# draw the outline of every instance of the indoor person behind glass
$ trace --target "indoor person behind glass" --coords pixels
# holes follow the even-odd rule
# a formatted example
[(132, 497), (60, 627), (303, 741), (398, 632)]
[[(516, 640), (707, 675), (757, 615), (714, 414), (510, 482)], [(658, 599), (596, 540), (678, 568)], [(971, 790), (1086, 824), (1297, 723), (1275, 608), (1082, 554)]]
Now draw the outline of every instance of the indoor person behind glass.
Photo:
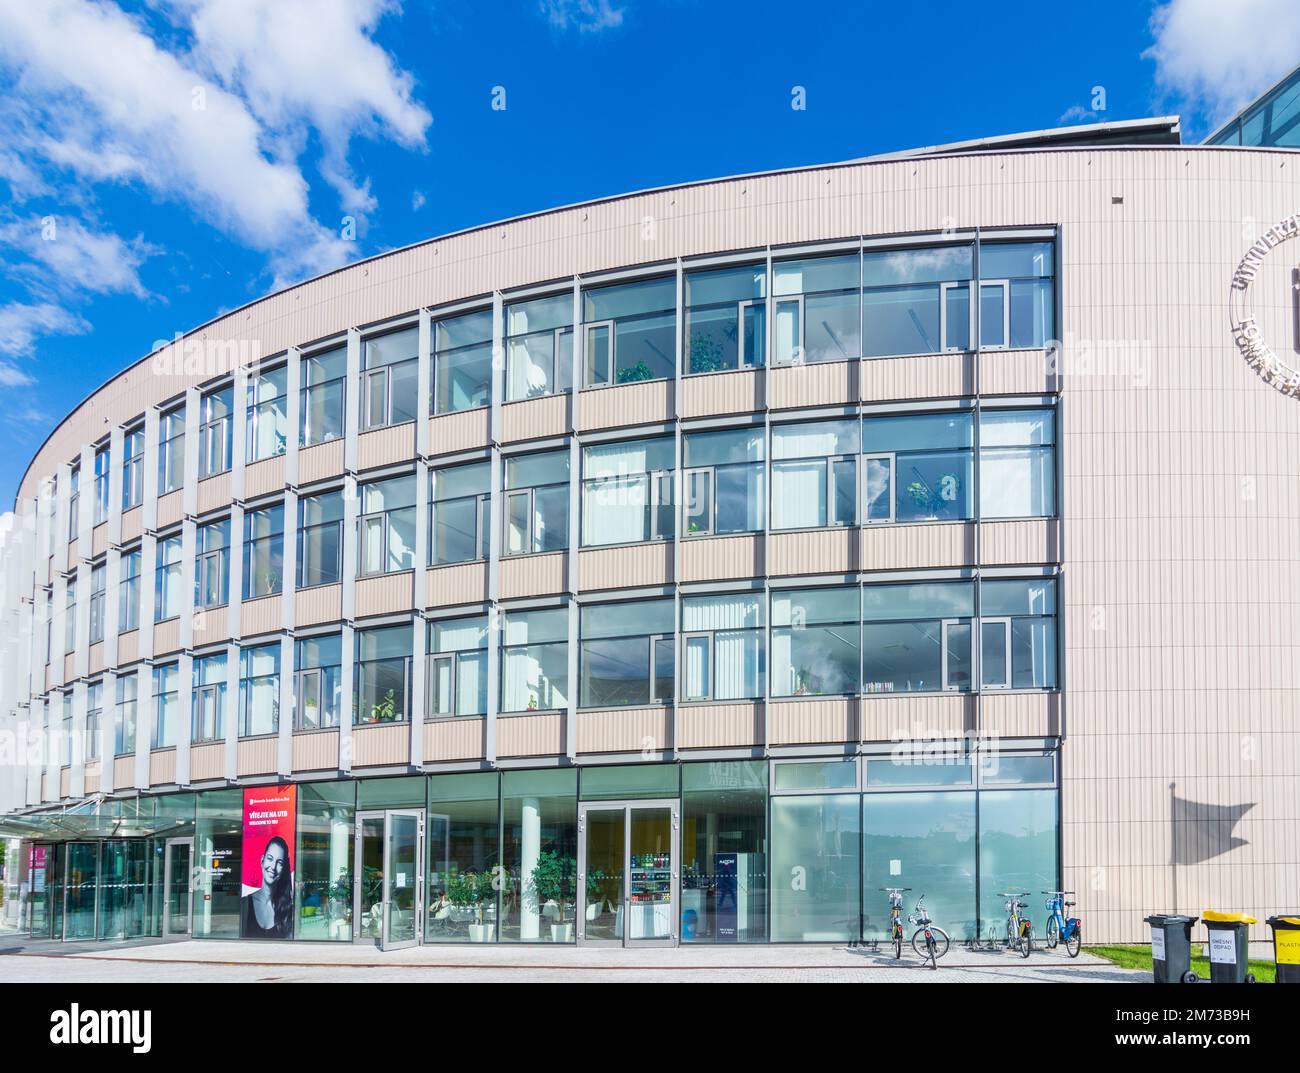
[(293, 903), (288, 845), (283, 838), (276, 836), (271, 838), (261, 858), (262, 886), (251, 894), (244, 895), (241, 900), (242, 934), (244, 938), (292, 939)]

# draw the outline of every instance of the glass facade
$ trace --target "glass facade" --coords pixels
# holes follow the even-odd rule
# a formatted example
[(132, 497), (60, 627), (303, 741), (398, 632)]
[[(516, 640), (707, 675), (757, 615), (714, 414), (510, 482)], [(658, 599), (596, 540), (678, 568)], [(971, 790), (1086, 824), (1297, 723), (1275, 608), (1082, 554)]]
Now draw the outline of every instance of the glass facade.
[[(680, 902), (672, 907), (672, 932), (682, 943), (877, 942), (887, 937), (888, 903), (880, 887), (907, 886), (956, 942), (1000, 937), (1006, 892), (1036, 892), (1059, 884), (1059, 806), (1053, 754), (972, 754), (958, 750), (942, 754), (885, 754), (848, 758), (739, 760), (515, 770), (299, 783), (294, 821), (294, 940), (338, 942), (381, 939), (386, 818), (398, 811), (424, 814), (424, 876), (399, 883), (397, 932), (437, 942), (573, 943), (578, 937), (621, 939), (621, 917), (611, 911), (621, 886), (580, 863), (583, 838), (617, 837), (622, 804), (671, 802), (680, 810), (680, 834), (663, 843), (662, 854), (680, 869)], [(100, 814), (138, 816), (160, 830), (158, 836), (29, 846), (32, 890), (24, 927), (44, 937), (109, 940), (163, 934), (168, 915), (198, 938), (240, 938), (243, 790), (234, 789), (100, 802)], [(586, 868), (586, 921), (578, 920), (580, 878)], [(598, 810), (579, 822), (580, 804)]]

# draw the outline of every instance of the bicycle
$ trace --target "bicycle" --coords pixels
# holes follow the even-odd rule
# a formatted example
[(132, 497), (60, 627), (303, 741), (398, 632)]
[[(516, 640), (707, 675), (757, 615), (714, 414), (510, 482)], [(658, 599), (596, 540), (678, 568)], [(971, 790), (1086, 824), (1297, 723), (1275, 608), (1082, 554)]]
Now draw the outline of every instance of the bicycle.
[(1055, 949), (1058, 943), (1064, 943), (1068, 955), (1072, 958), (1078, 957), (1081, 947), (1081, 919), (1074, 917), (1065, 917), (1065, 910), (1075, 906), (1075, 902), (1063, 900), (1074, 891), (1042, 891), (1050, 897), (1045, 906), (1049, 913), (1046, 925), (1046, 943), (1049, 949)]
[(1018, 900), (1029, 896), (1029, 892), (999, 892), (999, 896), (1009, 898), (1005, 905), (1008, 915), (1006, 926), (1006, 948), (1017, 950), (1023, 958), (1028, 958), (1032, 949), (1033, 935), (1032, 921), (1021, 915), (1021, 910), (1028, 907), (1028, 903)]
[(946, 955), (950, 946), (950, 938), (943, 929), (933, 924), (924, 907), (924, 894), (917, 901), (913, 914), (908, 916), (908, 921), (919, 926), (912, 937), (912, 947), (919, 957), (930, 962), (932, 969), (937, 971), (937, 959)]
[(890, 937), (894, 952), (895, 959), (901, 959), (903, 935), (902, 919), (902, 892), (909, 892), (912, 888), (880, 888), (878, 890), (889, 893), (890, 913)]

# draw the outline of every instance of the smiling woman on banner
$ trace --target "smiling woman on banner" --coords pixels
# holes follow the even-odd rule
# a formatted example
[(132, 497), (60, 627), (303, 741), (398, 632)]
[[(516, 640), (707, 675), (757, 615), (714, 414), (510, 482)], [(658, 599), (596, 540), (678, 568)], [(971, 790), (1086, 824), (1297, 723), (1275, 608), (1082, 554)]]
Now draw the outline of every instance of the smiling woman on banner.
[(288, 843), (282, 837), (274, 836), (269, 841), (260, 860), (262, 883), (260, 888), (242, 898), (242, 934), (244, 938), (292, 939), (293, 899)]

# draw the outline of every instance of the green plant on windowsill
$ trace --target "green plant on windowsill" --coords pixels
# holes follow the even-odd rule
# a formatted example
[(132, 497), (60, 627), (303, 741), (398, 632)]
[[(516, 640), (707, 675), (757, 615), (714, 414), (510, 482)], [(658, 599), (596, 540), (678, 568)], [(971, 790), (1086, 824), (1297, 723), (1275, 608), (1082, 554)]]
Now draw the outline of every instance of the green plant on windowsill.
[(654, 374), (644, 360), (640, 360), (634, 365), (623, 369), (618, 372), (617, 379), (618, 383), (623, 384), (654, 379)]
[(704, 532), (703, 527), (697, 520), (690, 520), (688, 523), (688, 533), (695, 533)]
[(395, 690), (389, 689), (382, 701), (372, 707), (371, 722), (384, 722), (395, 721), (396, 717), (395, 706)]
[(716, 340), (706, 337), (692, 338), (690, 351), (688, 368), (691, 373), (705, 373), (719, 371), (724, 368), (724, 363), (721, 346)]
[(958, 501), (961, 489), (961, 478), (955, 473), (950, 472), (941, 475), (933, 485), (929, 484), (922, 480), (914, 480), (906, 486), (906, 491), (918, 510), (931, 518), (936, 518), (940, 515), (951, 510)]

